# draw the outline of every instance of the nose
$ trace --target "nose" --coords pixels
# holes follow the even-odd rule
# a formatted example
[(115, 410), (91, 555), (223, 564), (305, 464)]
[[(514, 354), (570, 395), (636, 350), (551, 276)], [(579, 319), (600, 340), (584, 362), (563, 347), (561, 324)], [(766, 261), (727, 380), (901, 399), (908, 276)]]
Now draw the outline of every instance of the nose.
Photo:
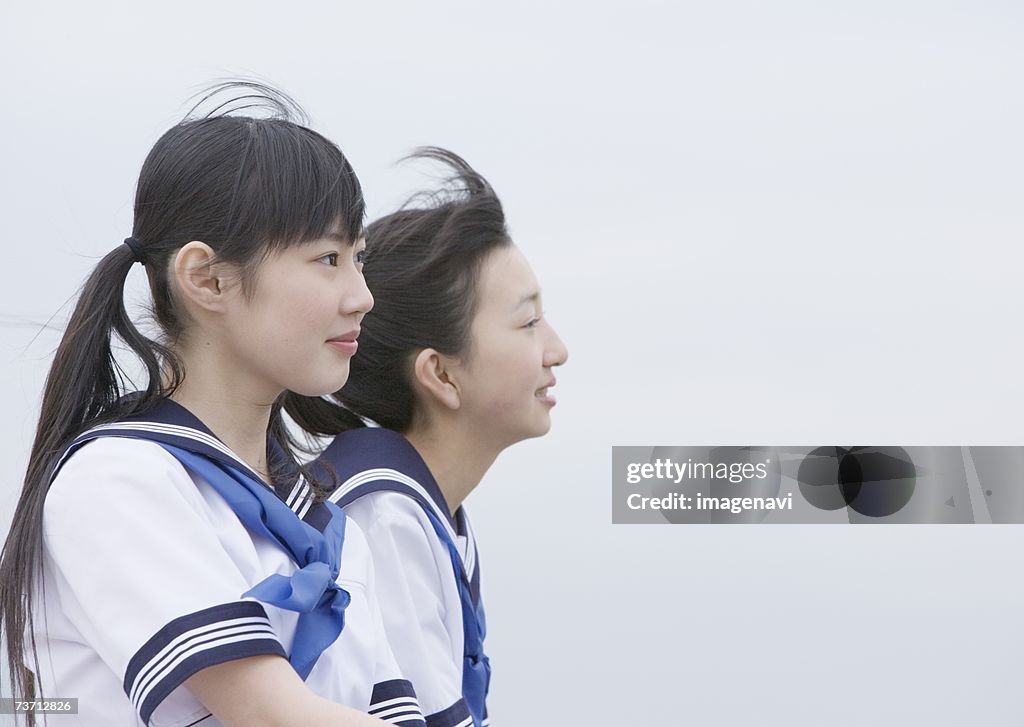
[(374, 299), (363, 275), (360, 271), (353, 269), (350, 274), (346, 276), (344, 293), (341, 302), (341, 310), (345, 315), (358, 314), (364, 315), (371, 310), (374, 304)]
[(552, 326), (548, 322), (547, 327), (547, 338), (545, 345), (543, 364), (546, 367), (550, 367), (563, 365), (568, 360), (568, 350), (566, 346)]

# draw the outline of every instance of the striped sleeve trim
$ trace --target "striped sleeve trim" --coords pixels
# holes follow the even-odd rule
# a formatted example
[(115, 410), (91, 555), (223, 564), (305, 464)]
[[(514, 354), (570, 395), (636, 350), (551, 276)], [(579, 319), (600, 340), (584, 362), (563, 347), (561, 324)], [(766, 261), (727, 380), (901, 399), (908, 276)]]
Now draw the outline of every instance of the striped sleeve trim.
[(412, 684), (406, 680), (396, 679), (376, 684), (371, 695), (371, 703), (367, 713), (373, 716), (392, 724), (404, 727), (425, 727), (424, 718)]
[(472, 716), (464, 699), (461, 698), (449, 707), (426, 717), (426, 727), (473, 727), (474, 723)]
[(189, 677), (206, 667), (251, 656), (271, 654), (288, 658), (262, 606), (257, 602), (243, 601), (215, 606), (175, 619), (165, 626), (139, 649), (129, 663), (124, 680), (124, 689), (144, 722), (148, 723), (154, 711), (165, 698)]

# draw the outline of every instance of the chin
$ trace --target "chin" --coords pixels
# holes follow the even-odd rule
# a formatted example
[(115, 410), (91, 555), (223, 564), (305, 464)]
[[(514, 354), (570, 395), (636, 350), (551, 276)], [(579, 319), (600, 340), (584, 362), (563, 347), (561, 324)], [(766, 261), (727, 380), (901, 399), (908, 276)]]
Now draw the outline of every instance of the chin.
[(545, 435), (551, 430), (551, 421), (549, 416), (541, 423), (539, 423), (537, 427), (525, 438), (537, 438)]
[(302, 396), (313, 397), (318, 397), (333, 394), (340, 390), (347, 381), (349, 374), (347, 367), (343, 375), (337, 375), (317, 381), (310, 381), (302, 382), (294, 386), (287, 387), (289, 390)]

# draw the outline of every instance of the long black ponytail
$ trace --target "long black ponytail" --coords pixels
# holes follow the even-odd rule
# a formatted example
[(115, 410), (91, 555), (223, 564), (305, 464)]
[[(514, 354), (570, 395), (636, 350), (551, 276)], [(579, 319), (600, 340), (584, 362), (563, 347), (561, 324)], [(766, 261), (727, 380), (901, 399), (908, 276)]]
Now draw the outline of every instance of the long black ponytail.
[[(365, 209), (360, 184), (347, 160), (335, 144), (304, 126), (302, 112), (286, 95), (258, 83), (226, 83), (213, 87), (189, 116), (160, 137), (144, 162), (137, 187), (131, 244), (118, 244), (100, 262), (85, 282), (45, 382), (40, 415), (22, 490), (0, 560), (0, 625), (6, 635), (12, 695), (29, 700), (37, 693), (31, 671), (38, 672), (32, 613), (42, 566), (43, 507), (56, 461), (75, 437), (90, 427), (148, 410), (175, 390), (186, 375), (173, 347), (187, 323), (176, 307), (169, 279), (170, 261), (177, 250), (192, 239), (210, 244), (219, 259), (239, 267), (243, 290), (251, 291), (254, 268), (269, 252), (318, 238), (337, 226), (352, 241), (360, 237)], [(153, 299), (153, 314), (164, 336), (158, 341), (144, 336), (133, 323), (124, 304), (125, 280), (137, 259), (144, 263)], [(140, 360), (146, 374), (145, 387), (135, 392), (114, 352), (119, 342)], [(279, 403), (273, 408), (270, 435), (284, 438)], [(196, 108), (217, 102), (213, 113), (197, 118)], [(257, 106), (267, 114), (263, 117), (236, 114)]]

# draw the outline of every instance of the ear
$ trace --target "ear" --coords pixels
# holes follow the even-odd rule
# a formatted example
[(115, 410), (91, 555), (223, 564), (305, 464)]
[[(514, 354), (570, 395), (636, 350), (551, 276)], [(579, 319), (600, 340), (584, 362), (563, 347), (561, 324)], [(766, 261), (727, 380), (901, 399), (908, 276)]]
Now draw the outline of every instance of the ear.
[(222, 311), (228, 296), (226, 294), (230, 288), (222, 266), (215, 263), (215, 252), (209, 245), (200, 241), (191, 241), (178, 250), (173, 262), (173, 274), (179, 293), (193, 304), (205, 310), (218, 312)]
[(455, 382), (449, 374), (448, 359), (435, 350), (428, 348), (419, 352), (413, 362), (413, 378), (425, 395), (436, 401), (444, 407), (453, 411), (459, 409), (461, 402), (461, 394)]

